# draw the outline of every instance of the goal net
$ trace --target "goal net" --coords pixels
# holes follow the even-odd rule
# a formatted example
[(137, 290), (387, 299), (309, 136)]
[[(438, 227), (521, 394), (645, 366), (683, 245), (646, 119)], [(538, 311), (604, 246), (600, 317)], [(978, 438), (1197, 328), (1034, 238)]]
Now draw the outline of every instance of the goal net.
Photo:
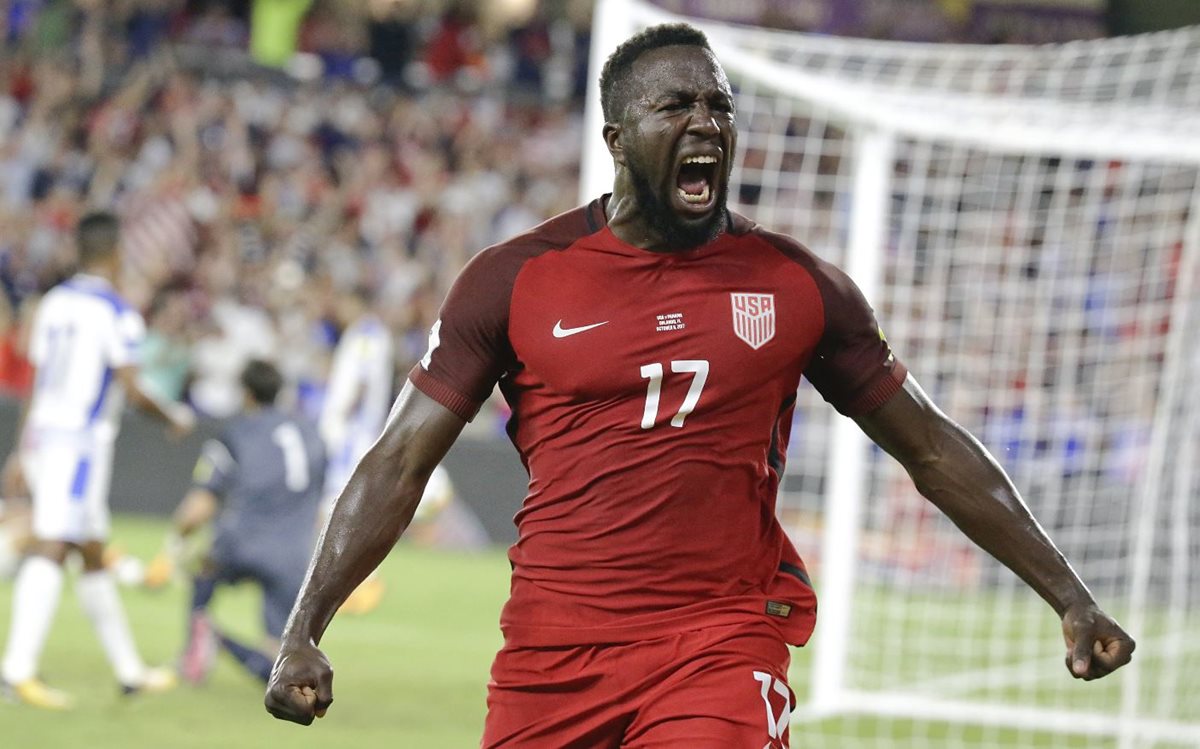
[[(903, 470), (806, 386), (802, 387), (779, 512), (813, 572), (822, 613), (811, 645), (796, 653), (793, 680), (800, 704), (792, 718), (794, 745), (808, 747), (1197, 747), (1200, 738), (1200, 332), (1200, 29), (1042, 47), (918, 45), (821, 37), (681, 19), (634, 0), (599, 2), (592, 51), (593, 72), (630, 33), (657, 22), (687, 20), (705, 30), (736, 91), (740, 134), (729, 204), (767, 227), (791, 234), (852, 274), (872, 303), (895, 351), (941, 407), (981, 439), (1010, 474), (1034, 512), (1103, 604), (1140, 641), (1136, 658), (1120, 675), (1088, 684), (1069, 678), (1057, 617), (1030, 589), (971, 543), (915, 491)], [(601, 117), (594, 90), (588, 107), (582, 194), (590, 199), (611, 186), (611, 162), (600, 137)]]

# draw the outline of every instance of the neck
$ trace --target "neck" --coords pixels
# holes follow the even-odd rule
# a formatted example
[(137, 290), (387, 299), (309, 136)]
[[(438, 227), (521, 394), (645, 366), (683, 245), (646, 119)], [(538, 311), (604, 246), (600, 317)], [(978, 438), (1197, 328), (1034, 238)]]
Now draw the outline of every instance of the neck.
[(83, 267), (78, 271), (83, 274), (98, 277), (109, 281), (110, 282), (115, 282), (117, 274), (115, 263), (94, 263)]
[(618, 239), (627, 244), (651, 252), (667, 254), (685, 252), (701, 246), (728, 228), (723, 200), (718, 208), (720, 214), (715, 225), (711, 223), (698, 233), (694, 230), (681, 227), (672, 229), (672, 219), (651, 212), (666, 210), (653, 206), (648, 209), (639, 198), (640, 191), (635, 187), (627, 170), (618, 167), (612, 193), (605, 209), (609, 229)]
[(642, 249), (653, 252), (669, 252), (671, 249), (665, 239), (648, 224), (644, 217), (644, 212), (640, 208), (628, 172), (618, 167), (611, 196), (605, 207), (608, 226), (611, 232), (624, 243)]

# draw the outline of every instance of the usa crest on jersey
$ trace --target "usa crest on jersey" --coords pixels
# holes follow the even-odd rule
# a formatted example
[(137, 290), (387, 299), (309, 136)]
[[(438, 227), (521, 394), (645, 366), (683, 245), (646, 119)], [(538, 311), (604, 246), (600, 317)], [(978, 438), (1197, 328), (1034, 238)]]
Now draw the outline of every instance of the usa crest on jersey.
[(733, 316), (733, 327), (736, 336), (755, 350), (772, 340), (776, 332), (774, 294), (738, 293), (731, 293), (731, 300)]

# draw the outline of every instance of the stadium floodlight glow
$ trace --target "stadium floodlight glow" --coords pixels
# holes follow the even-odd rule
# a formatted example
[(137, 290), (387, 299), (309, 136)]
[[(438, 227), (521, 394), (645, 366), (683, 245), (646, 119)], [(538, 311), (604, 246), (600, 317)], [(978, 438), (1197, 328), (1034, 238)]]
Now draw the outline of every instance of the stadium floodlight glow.
[[(628, 35), (655, 23), (684, 20), (704, 29), (735, 87), (740, 134), (729, 205), (773, 230), (787, 232), (851, 273), (873, 305), (894, 348), (944, 410), (980, 438), (1009, 472), (1033, 510), (1100, 600), (1140, 642), (1132, 664), (1115, 677), (1088, 684), (1072, 681), (1062, 664), (1064, 650), (1055, 614), (1023, 584), (975, 547), (916, 493), (904, 472), (805, 385), (800, 392), (779, 513), (812, 568), (821, 614), (811, 647), (797, 652), (792, 685), (801, 700), (792, 722), (796, 745), (885, 748), (1116, 747), (1127, 749), (1200, 744), (1200, 465), (1200, 400), (1192, 395), (1200, 368), (1200, 137), (1200, 28), (1039, 47), (907, 44), (788, 33), (681, 18), (637, 0), (602, 0), (597, 7), (591, 59), (593, 72)], [(585, 117), (587, 142), (580, 188), (585, 201), (610, 189), (612, 174), (594, 80)]]

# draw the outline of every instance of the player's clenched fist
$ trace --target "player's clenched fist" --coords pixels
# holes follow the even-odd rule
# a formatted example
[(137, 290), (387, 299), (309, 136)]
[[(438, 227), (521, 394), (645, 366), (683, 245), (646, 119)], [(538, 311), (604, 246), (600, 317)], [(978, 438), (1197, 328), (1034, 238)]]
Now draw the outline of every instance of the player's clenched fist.
[(323, 717), (333, 700), (332, 689), (333, 670), (324, 653), (311, 644), (291, 645), (285, 643), (274, 665), (264, 700), (266, 709), (277, 718), (310, 726), (314, 719)]
[(1062, 624), (1063, 633), (1067, 648), (1066, 661), (1067, 668), (1076, 679), (1090, 680), (1100, 678), (1130, 662), (1135, 646), (1133, 639), (1109, 616), (1093, 604), (1071, 606), (1063, 615)]

